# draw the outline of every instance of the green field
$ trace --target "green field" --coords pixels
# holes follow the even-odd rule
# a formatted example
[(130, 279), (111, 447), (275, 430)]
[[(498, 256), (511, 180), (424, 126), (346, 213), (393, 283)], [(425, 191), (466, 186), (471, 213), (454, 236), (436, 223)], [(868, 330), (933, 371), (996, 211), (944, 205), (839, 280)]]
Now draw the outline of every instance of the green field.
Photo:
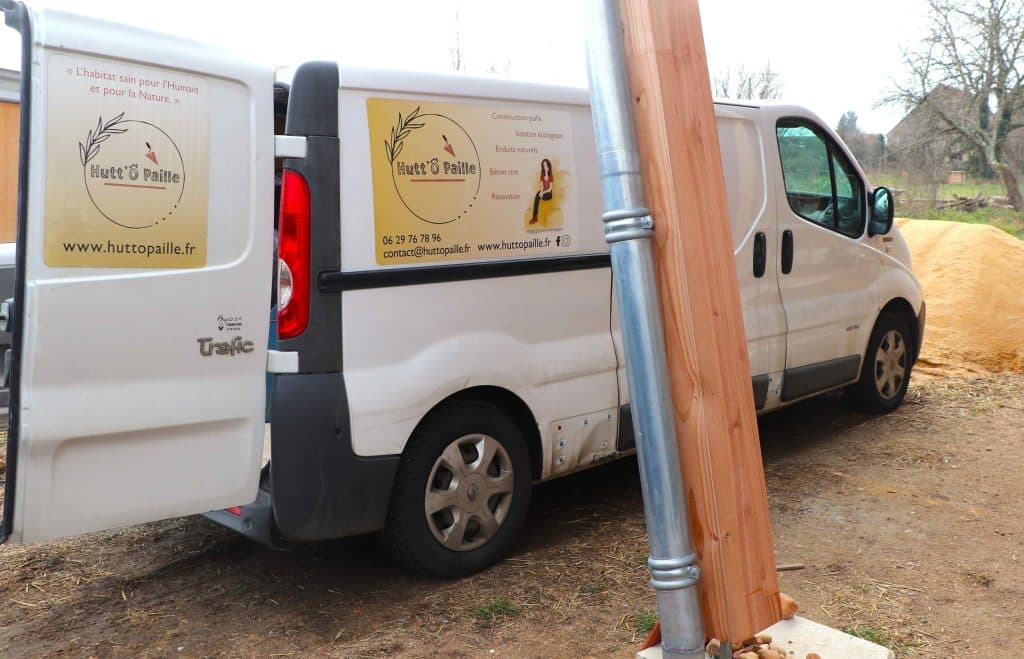
[(1001, 182), (989, 180), (969, 180), (962, 184), (919, 184), (911, 183), (896, 176), (884, 174), (873, 174), (868, 177), (873, 186), (883, 186), (900, 191), (901, 195), (909, 199), (920, 200), (929, 200), (933, 197), (938, 200), (951, 200), (955, 195), (965, 197), (974, 197), (980, 194), (987, 197), (1006, 196), (1005, 188)]
[(956, 221), (975, 224), (988, 224), (1003, 230), (1019, 239), (1024, 240), (1024, 213), (1017, 212), (1011, 209), (989, 208), (980, 209), (972, 213), (948, 209), (944, 210), (929, 209), (907, 212), (902, 212), (898, 204), (896, 212), (898, 217), (947, 221)]
[(1006, 196), (1005, 188), (1000, 182), (987, 180), (971, 181), (961, 184), (913, 184), (892, 175), (876, 174), (868, 176), (873, 186), (885, 186), (897, 192), (896, 217), (961, 222), (992, 225), (1024, 240), (1024, 213), (1004, 208), (982, 208), (970, 213), (952, 209), (939, 210), (935, 208), (935, 201), (951, 200), (956, 196), (973, 198), (978, 195), (989, 197)]

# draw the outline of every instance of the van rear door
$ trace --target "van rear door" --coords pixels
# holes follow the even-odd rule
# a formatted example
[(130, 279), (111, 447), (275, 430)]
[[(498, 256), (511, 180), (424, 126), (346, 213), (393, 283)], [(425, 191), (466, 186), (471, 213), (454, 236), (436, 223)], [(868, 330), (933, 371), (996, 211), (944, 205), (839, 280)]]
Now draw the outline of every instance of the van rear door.
[(272, 74), (219, 51), (180, 39), (54, 11), (34, 11), (13, 0), (0, 0), (7, 24), (22, 33), (22, 107), (15, 301), (12, 308), (13, 357), (8, 368), (11, 394), (2, 539), (29, 542), (248, 503), (255, 498), (261, 458), (272, 253), (273, 155)]

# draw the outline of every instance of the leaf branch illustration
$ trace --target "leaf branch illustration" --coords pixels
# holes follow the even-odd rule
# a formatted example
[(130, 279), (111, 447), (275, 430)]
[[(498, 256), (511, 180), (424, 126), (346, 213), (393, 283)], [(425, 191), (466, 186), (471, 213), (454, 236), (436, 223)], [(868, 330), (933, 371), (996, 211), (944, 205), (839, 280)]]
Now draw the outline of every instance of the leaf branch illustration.
[(126, 133), (127, 129), (120, 128), (116, 127), (123, 122), (124, 113), (122, 112), (105, 123), (101, 115), (94, 130), (90, 130), (84, 143), (79, 141), (80, 157), (83, 167), (87, 165), (99, 152), (100, 145), (113, 135)]
[(417, 123), (416, 120), (420, 118), (420, 106), (416, 106), (418, 107), (403, 119), (402, 114), (398, 112), (398, 120), (396, 125), (391, 128), (391, 141), (385, 140), (384, 142), (389, 164), (393, 165), (394, 161), (401, 152), (404, 145), (404, 140), (413, 130), (424, 127), (424, 123)]

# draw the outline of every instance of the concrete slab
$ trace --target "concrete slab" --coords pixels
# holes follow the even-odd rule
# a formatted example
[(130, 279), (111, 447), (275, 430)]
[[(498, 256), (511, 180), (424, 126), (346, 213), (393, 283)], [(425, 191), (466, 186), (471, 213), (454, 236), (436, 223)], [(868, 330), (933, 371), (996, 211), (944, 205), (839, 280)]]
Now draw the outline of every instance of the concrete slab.
[[(804, 659), (808, 653), (816, 653), (823, 659), (896, 659), (892, 650), (800, 617), (780, 621), (763, 632), (773, 637), (772, 644), (787, 650), (792, 659)], [(639, 659), (663, 659), (660, 645), (636, 654)]]

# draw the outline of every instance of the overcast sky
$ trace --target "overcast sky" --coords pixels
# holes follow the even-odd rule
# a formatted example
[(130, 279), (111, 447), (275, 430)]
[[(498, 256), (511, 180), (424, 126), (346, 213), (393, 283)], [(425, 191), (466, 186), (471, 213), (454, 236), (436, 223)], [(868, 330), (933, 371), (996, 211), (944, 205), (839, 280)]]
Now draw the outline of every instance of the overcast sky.
[[(582, 7), (587, 0), (518, 0), (514, 3), (491, 0), (340, 0), (331, 4), (320, 0), (292, 0), (270, 3), (251, 0), (174, 0), (170, 2), (146, 2), (138, 0), (50, 0), (32, 5), (51, 6), (223, 45), (271, 66), (297, 63), (311, 59), (333, 59), (349, 65), (442, 71), (452, 69), (451, 48), (458, 32), (465, 69), (476, 74), (493, 70), (510, 77), (581, 86), (586, 84)], [(782, 78), (784, 99), (809, 107), (834, 127), (843, 111), (855, 110), (863, 130), (886, 133), (902, 116), (901, 108), (874, 108), (895, 77), (901, 77), (901, 49), (920, 40), (925, 27), (924, 0), (700, 0), (711, 71), (733, 68), (760, 69), (769, 61)], [(18, 68), (16, 32), (0, 29), (0, 67)]]

